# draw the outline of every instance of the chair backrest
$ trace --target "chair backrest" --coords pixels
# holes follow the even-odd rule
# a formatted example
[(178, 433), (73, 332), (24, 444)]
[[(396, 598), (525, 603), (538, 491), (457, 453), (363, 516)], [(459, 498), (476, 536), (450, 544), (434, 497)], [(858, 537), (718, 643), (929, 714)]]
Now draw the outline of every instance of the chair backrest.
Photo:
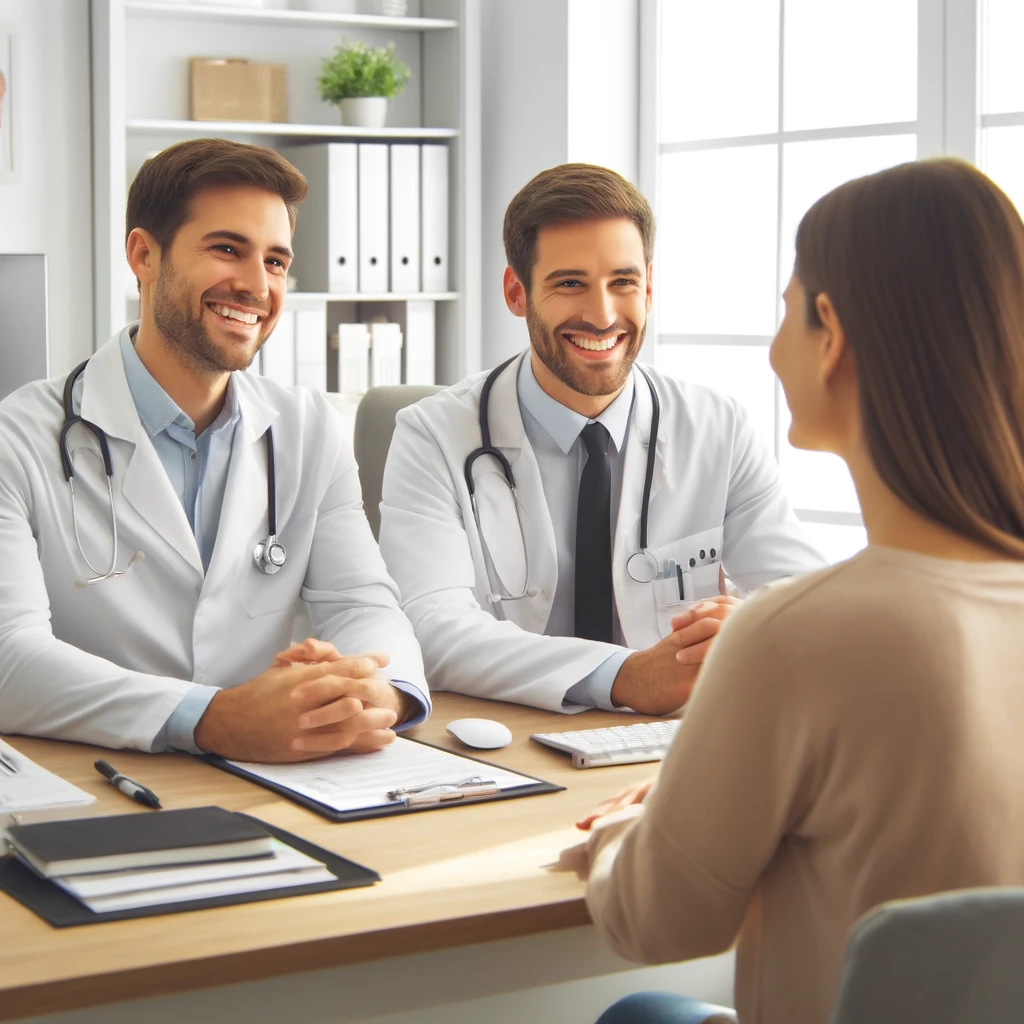
[(882, 905), (863, 917), (853, 928), (845, 953), (843, 971), (830, 1024), (991, 1024), (1024, 1019), (1024, 888), (989, 888), (960, 891)]
[(356, 413), (353, 439), (355, 456), (358, 466), (365, 512), (375, 538), (379, 536), (381, 490), (385, 465), (395, 425), (397, 411), (443, 389), (438, 386), (399, 385), (370, 388), (359, 403)]

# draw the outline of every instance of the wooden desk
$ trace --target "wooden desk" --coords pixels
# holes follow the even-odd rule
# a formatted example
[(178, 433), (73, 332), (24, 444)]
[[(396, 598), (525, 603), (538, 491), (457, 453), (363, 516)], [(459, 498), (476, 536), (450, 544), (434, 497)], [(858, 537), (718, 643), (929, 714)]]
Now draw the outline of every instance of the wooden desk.
[[(579, 837), (571, 823), (607, 796), (652, 774), (650, 763), (577, 772), (568, 757), (529, 741), (530, 732), (622, 724), (621, 716), (595, 711), (571, 717), (505, 704), (437, 693), (433, 718), (411, 734), (456, 749), (460, 745), (445, 733), (445, 723), (459, 717), (489, 717), (506, 723), (515, 737), (508, 747), (484, 754), (489, 760), (568, 787), (566, 792), (370, 821), (334, 824), (259, 787), (185, 756), (119, 752), (111, 758), (120, 770), (153, 788), (167, 808), (214, 804), (252, 814), (379, 871), (384, 880), (375, 887), (59, 930), (0, 893), (0, 1021), (419, 953), (570, 928), (589, 922), (581, 884), (574, 875), (550, 870), (560, 850)], [(96, 813), (127, 813), (135, 807), (97, 774), (91, 763), (102, 751), (84, 745), (11, 737), (18, 750), (98, 797)]]

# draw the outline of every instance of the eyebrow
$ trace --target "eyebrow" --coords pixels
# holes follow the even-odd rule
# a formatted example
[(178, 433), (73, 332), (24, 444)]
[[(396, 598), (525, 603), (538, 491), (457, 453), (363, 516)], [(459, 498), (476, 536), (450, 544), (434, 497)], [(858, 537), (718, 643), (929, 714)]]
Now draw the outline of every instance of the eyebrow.
[[(230, 240), (245, 245), (252, 245), (251, 239), (240, 233), (228, 230), (218, 230), (208, 233), (201, 238), (202, 243), (218, 238)], [(294, 255), (293, 251), (286, 246), (276, 245), (269, 247), (268, 251), (292, 259)]]
[[(589, 277), (588, 272), (580, 269), (560, 269), (551, 272), (543, 279), (547, 282), (562, 277)], [(619, 268), (612, 271), (610, 276), (640, 276), (641, 272), (639, 268), (634, 266), (623, 268)]]

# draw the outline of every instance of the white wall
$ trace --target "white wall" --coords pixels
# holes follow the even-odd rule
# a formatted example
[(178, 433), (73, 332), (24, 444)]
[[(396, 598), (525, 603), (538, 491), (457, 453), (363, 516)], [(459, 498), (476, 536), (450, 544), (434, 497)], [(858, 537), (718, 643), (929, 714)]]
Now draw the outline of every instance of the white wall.
[(584, 161), (611, 167), (637, 183), (639, 155), (639, 0), (482, 0), (482, 268), (482, 365), (490, 367), (527, 345), (525, 322), (509, 313), (502, 297), (501, 280), (506, 263), (500, 236), (505, 208), (516, 192), (541, 170), (563, 162)]
[(67, 371), (93, 351), (92, 280), (92, 219), (89, 12), (89, 0), (0, 0), (0, 26), (16, 34), (15, 65), (11, 80), (18, 175), (15, 181), (0, 181), (0, 252), (43, 252), (48, 256), (50, 364), (54, 376)]

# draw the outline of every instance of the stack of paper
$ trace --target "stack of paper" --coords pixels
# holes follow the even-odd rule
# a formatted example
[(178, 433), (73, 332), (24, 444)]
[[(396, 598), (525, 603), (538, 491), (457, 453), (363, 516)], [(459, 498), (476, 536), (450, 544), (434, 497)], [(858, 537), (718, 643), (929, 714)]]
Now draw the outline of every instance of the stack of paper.
[(0, 739), (0, 840), (4, 835), (7, 827), (17, 822), (43, 821), (75, 816), (95, 801), (93, 796), (38, 765), (10, 745)]

